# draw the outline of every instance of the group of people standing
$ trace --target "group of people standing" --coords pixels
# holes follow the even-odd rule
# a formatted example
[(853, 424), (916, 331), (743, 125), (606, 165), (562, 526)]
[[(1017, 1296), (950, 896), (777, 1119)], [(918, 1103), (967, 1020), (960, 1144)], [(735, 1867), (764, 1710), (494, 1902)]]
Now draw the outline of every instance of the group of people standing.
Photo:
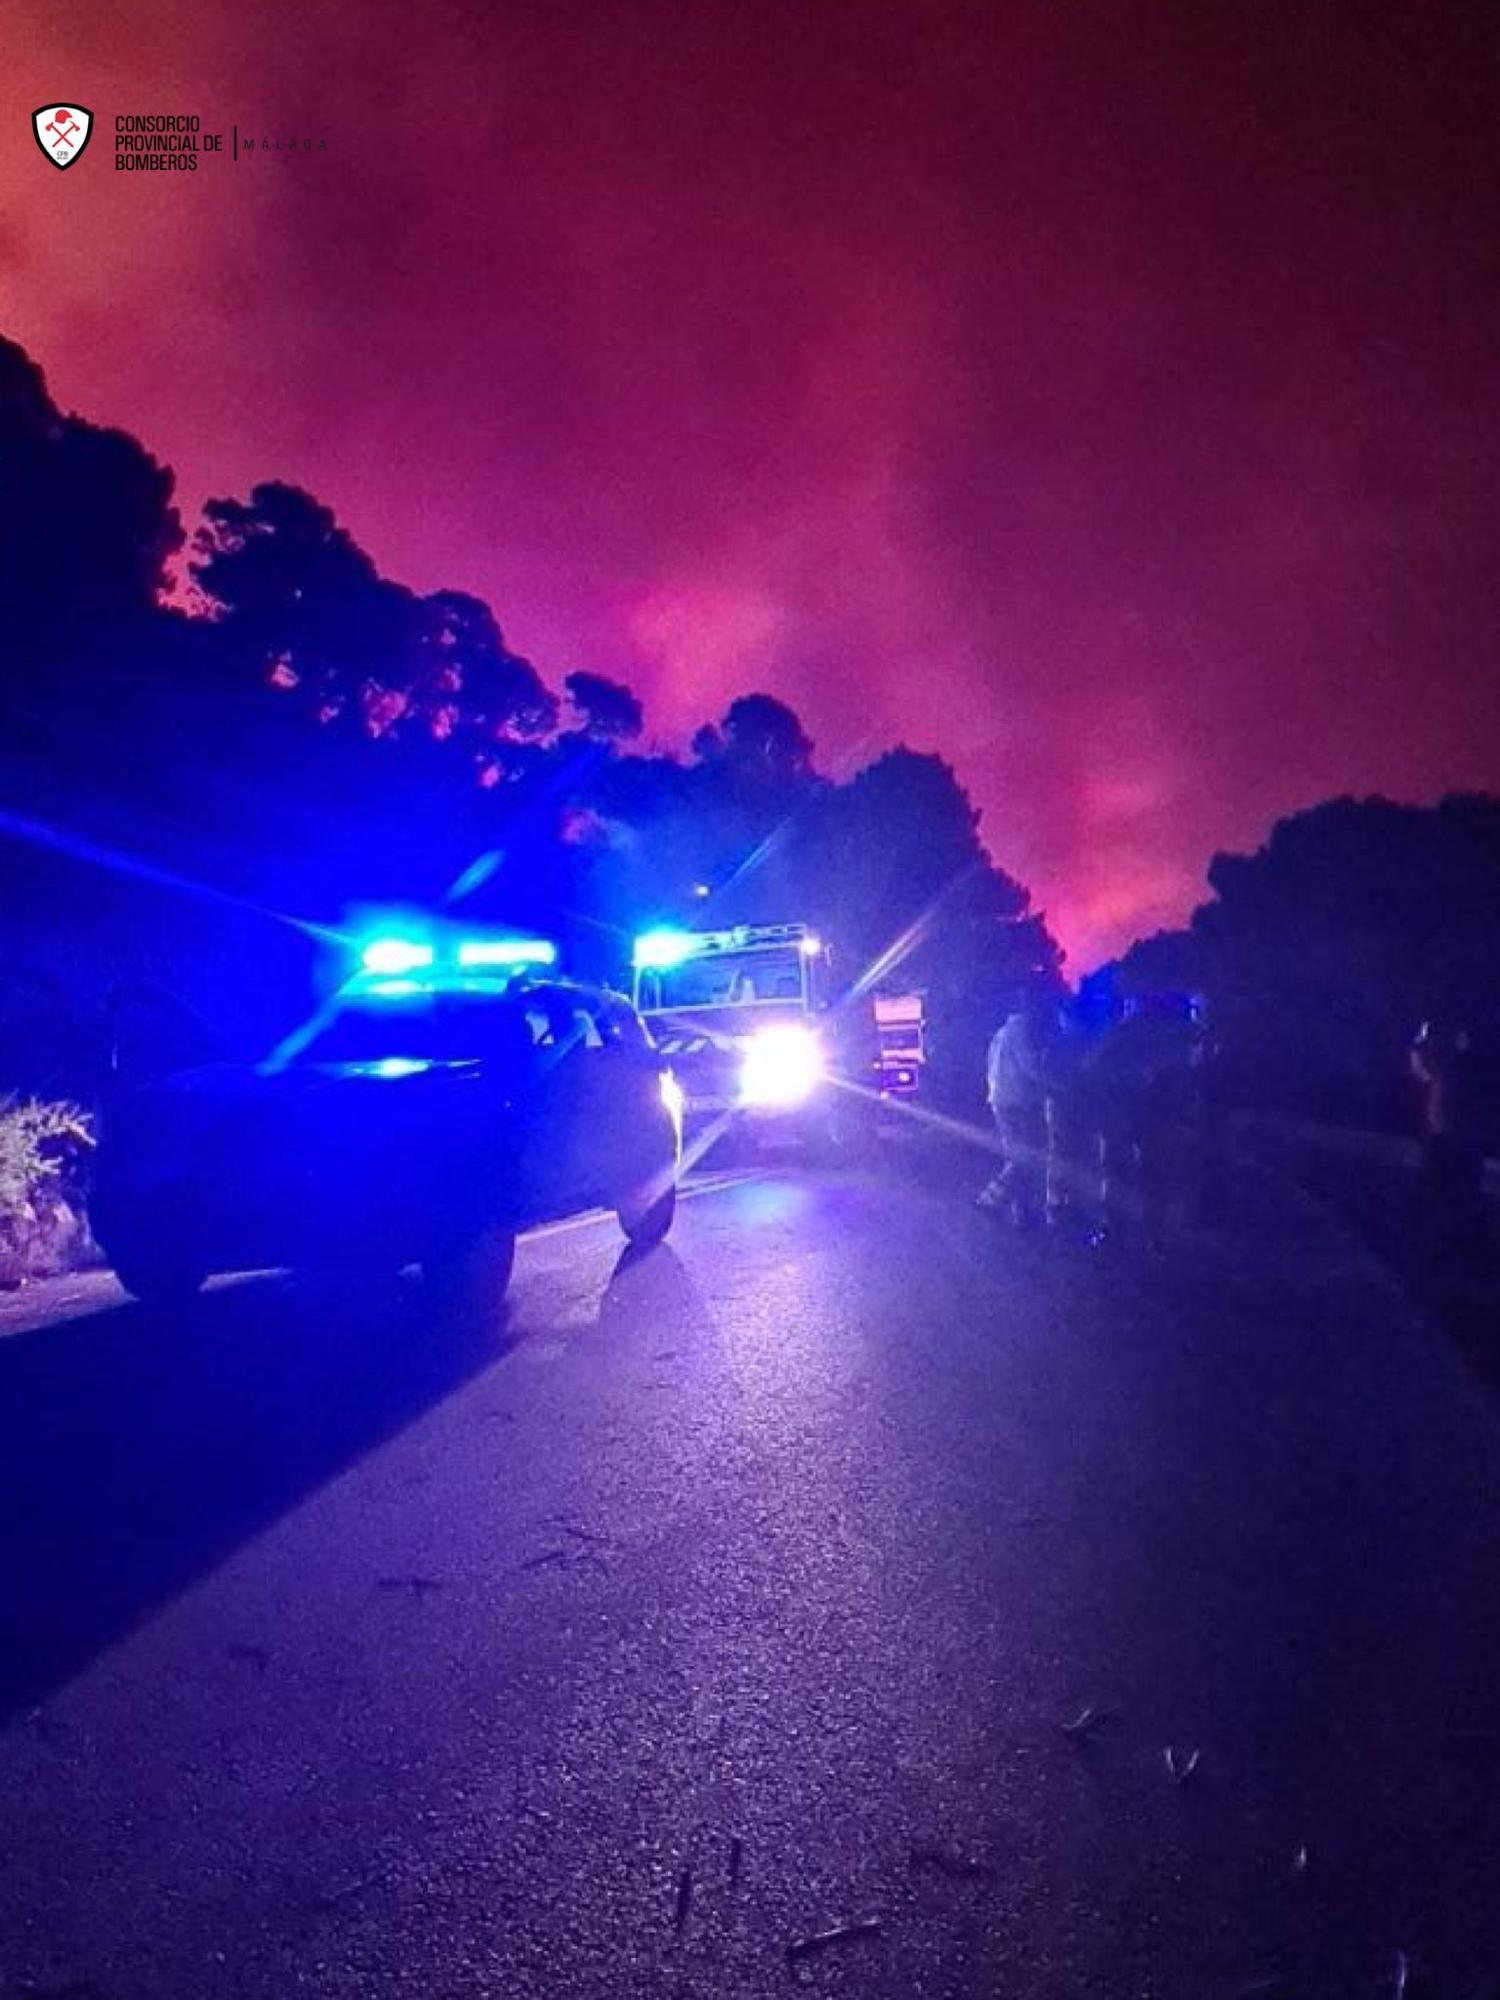
[[(1090, 1241), (1109, 1235), (1159, 1244), (1194, 1222), (1212, 1222), (1222, 1213), (1228, 1148), (1220, 1050), (1200, 1000), (1165, 992), (1118, 1004), (1026, 997), (1008, 1014), (988, 1044), (986, 1084), (1000, 1161), (978, 1200), (1023, 1227), (1057, 1225)], [(1469, 1253), (1486, 1240), (1485, 1159), (1500, 1134), (1500, 1062), (1494, 1041), (1453, 1020), (1426, 1021), (1408, 1050), (1423, 1144), (1423, 1199), (1410, 1207), (1407, 1223), (1444, 1257)]]
[(1153, 996), (1117, 1009), (1091, 1009), (1079, 1001), (1025, 1000), (1008, 1015), (989, 1043), (986, 1083), (1001, 1160), (978, 1200), (1023, 1226), (1065, 1226), (1092, 1240), (1109, 1233), (1159, 1240), (1213, 1203), (1221, 1152), (1214, 1114), (1211, 1041), (1200, 1005), (1186, 995)]

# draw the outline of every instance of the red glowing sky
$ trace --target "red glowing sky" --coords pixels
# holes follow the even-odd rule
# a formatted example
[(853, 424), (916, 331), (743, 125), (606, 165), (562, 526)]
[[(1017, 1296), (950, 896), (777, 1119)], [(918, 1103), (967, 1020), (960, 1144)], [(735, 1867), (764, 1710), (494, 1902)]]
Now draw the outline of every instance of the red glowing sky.
[[(0, 34), (8, 106), (0, 139), (0, 327), (31, 347), (64, 405), (133, 430), (177, 469), (185, 506), (275, 475), (316, 490), (394, 576), (479, 591), (552, 680), (581, 665), (629, 678), (669, 739), (755, 686), (792, 700), (836, 772), (896, 739), (944, 752), (973, 791), (995, 856), (1030, 884), (1078, 964), (1188, 910), (1214, 848), (1256, 844), (1276, 814), (1344, 789), (1419, 798), (1500, 781), (1500, 454), (1497, 26), (1492, 7), (1336, 0), (1026, 0), (361, 0), (361, 4), (20, 0)], [(274, 136), (325, 135), (327, 151), (145, 178), (111, 171), (114, 113), (179, 109)], [(62, 94), (102, 116), (90, 155), (58, 175), (29, 136), (30, 108)]]

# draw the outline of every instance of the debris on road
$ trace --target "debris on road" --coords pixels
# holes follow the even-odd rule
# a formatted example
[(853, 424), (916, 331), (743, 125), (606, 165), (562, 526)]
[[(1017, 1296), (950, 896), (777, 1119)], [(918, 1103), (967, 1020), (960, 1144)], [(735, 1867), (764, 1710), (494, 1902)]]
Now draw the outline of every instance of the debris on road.
[(1062, 1733), (1076, 1741), (1086, 1740), (1094, 1731), (1114, 1717), (1114, 1711), (1088, 1704), (1073, 1721), (1059, 1724)]
[(1295, 1876), (1301, 1876), (1306, 1874), (1309, 1866), (1309, 1848), (1304, 1842), (1295, 1851), (1292, 1862), (1292, 1871)]
[(589, 1566), (608, 1572), (609, 1562), (603, 1551), (613, 1547), (609, 1537), (570, 1521), (559, 1515), (547, 1516), (543, 1524), (553, 1532), (567, 1536), (576, 1546), (555, 1545), (522, 1561), (519, 1566), (524, 1572), (551, 1566), (574, 1568)]
[(1164, 1762), (1169, 1779), (1176, 1784), (1185, 1784), (1198, 1769), (1202, 1752), (1197, 1748), (1185, 1753), (1179, 1753), (1174, 1746), (1168, 1745), (1164, 1751)]
[(990, 1865), (980, 1860), (934, 1845), (913, 1844), (909, 1848), (909, 1866), (914, 1870), (924, 1868), (932, 1870), (952, 1879), (993, 1879), (994, 1871)]
[(743, 1841), (738, 1835), (731, 1838), (729, 1853), (729, 1879), (731, 1886), (737, 1885), (740, 1879), (743, 1857)]
[(380, 1577), (376, 1581), (376, 1588), (390, 1592), (406, 1590), (418, 1598), (441, 1589), (441, 1580), (432, 1576), (414, 1575)]
[(673, 1928), (680, 1931), (684, 1926), (690, 1913), (693, 1893), (693, 1878), (691, 1868), (685, 1867), (682, 1871), (678, 1883), (673, 1916)]
[(586, 1544), (600, 1546), (611, 1546), (611, 1537), (581, 1525), (560, 1514), (553, 1514), (543, 1517), (541, 1525), (548, 1527)]
[(787, 1958), (794, 1964), (804, 1958), (834, 1945), (881, 1933), (883, 1926), (881, 1918), (874, 1916), (851, 1921), (792, 1941), (787, 1947)]
[(1396, 1955), (1391, 1992), (1393, 2000), (1404, 2000), (1408, 1992), (1410, 1971), (1408, 1957), (1404, 1951), (1398, 1951)]

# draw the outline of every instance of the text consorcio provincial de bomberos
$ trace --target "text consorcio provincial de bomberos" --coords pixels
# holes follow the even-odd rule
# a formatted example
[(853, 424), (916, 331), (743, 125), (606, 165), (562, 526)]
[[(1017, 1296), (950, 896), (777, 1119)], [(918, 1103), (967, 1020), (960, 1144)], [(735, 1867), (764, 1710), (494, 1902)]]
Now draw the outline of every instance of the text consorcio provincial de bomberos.
[(116, 116), (115, 165), (117, 170), (154, 171), (196, 171), (200, 151), (218, 151), (222, 145), (221, 135), (200, 134), (200, 117), (195, 114), (120, 114)]

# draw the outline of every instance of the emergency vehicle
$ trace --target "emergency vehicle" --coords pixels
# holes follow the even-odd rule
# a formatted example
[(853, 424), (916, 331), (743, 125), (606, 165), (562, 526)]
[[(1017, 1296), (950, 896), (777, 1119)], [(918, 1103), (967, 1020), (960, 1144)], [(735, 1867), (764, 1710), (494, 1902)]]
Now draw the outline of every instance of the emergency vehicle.
[(860, 1128), (862, 1097), (875, 1080), (876, 1053), (870, 1008), (832, 1007), (830, 958), (823, 940), (803, 923), (790, 922), (698, 931), (659, 928), (637, 937), (633, 957), (635, 1006), (683, 1090), (688, 1121), (734, 1120), (761, 1132), (778, 1131), (844, 1146)]
[(874, 1017), (879, 1046), (879, 1074), (881, 1095), (891, 1098), (908, 1098), (917, 1095), (921, 1086), (926, 1057), (925, 1010), (922, 993), (876, 995), (874, 1002)]
[(646, 1249), (672, 1226), (680, 1152), (681, 1098), (669, 1068), (623, 997), (559, 977), (550, 940), (431, 933), (371, 938), (331, 1002), (262, 1063), (186, 1070), (137, 1088), (105, 1110), (90, 1213), (97, 1238), (126, 1288), (150, 1303), (186, 1300), (212, 1273), (278, 1267), (398, 1268), (417, 1263), (442, 1287), (499, 1299), (509, 1277), (519, 1230), (596, 1205), (613, 1208), (630, 1243)]

